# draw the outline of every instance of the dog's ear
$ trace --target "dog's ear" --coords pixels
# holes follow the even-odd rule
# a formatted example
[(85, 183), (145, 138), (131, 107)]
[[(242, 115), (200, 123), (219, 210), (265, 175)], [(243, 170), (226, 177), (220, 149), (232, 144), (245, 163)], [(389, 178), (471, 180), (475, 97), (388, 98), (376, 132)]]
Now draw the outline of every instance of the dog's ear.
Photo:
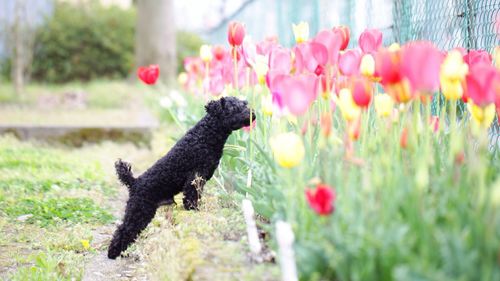
[(218, 114), (222, 109), (220, 100), (214, 100), (205, 105), (205, 111), (209, 114), (214, 116)]

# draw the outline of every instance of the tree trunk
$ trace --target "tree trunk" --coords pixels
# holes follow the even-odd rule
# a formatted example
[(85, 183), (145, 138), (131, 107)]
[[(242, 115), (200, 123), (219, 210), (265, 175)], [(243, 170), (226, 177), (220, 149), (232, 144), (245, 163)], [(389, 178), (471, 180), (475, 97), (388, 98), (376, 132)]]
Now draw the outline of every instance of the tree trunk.
[(21, 95), (24, 87), (24, 64), (23, 60), (24, 56), (24, 47), (22, 27), (22, 17), (21, 13), (23, 8), (24, 0), (19, 0), (15, 2), (14, 20), (13, 27), (13, 44), (14, 42), (12, 57), (12, 79), (14, 84), (14, 88), (17, 95)]
[(167, 83), (174, 81), (176, 74), (176, 31), (174, 19), (174, 11), (173, 0), (137, 0), (137, 6), (136, 41), (135, 50), (137, 66), (156, 64), (160, 65), (160, 76), (162, 80)]

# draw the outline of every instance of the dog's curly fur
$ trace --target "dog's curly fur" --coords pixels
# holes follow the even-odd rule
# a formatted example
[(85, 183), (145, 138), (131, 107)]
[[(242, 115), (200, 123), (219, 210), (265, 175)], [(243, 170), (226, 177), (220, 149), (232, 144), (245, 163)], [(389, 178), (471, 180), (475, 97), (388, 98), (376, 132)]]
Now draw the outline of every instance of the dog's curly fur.
[(121, 183), (129, 189), (129, 196), (122, 224), (116, 230), (108, 250), (108, 257), (113, 260), (117, 257), (133, 243), (142, 230), (146, 228), (155, 215), (158, 206), (174, 202), (174, 196), (183, 191), (183, 206), (189, 210), (197, 209), (200, 194), (192, 182), (197, 177), (201, 177), (205, 180), (209, 180), (217, 167), (222, 156), (224, 144), (229, 136), (233, 131), (249, 125), (256, 117), (247, 106), (247, 102), (233, 97), (226, 97), (218, 100), (209, 102), (205, 107), (206, 115), (178, 141), (170, 151), (139, 177), (135, 178), (132, 174), (130, 164), (119, 160), (115, 164), (116, 172)]

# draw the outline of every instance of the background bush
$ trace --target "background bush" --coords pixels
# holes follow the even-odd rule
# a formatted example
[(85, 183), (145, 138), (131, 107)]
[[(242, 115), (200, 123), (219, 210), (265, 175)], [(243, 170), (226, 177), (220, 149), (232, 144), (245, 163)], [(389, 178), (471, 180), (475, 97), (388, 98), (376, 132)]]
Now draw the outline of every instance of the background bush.
[(183, 61), (185, 57), (194, 56), (198, 56), (201, 45), (205, 43), (201, 37), (195, 33), (184, 31), (178, 31), (176, 35), (177, 45), (176, 44), (177, 50), (177, 62), (178, 72), (184, 71)]
[[(61, 83), (78, 80), (86, 81), (98, 78), (114, 79), (125, 78), (135, 69), (134, 62), (135, 27), (136, 15), (135, 9), (124, 10), (117, 7), (103, 7), (96, 3), (84, 5), (78, 5), (67, 3), (56, 3), (54, 14), (47, 21), (36, 33), (33, 61), (31, 68), (31, 76), (33, 80), (54, 83)], [(183, 70), (183, 59), (188, 56), (198, 56), (199, 48), (205, 42), (197, 34), (185, 31), (177, 31), (177, 58), (179, 71)], [(0, 76), (10, 79), (11, 67), (10, 60), (0, 61)]]
[(135, 10), (124, 10), (115, 7), (105, 8), (98, 5), (89, 5), (83, 6), (63, 3), (58, 3), (54, 14), (36, 34), (32, 75), (33, 79), (49, 82), (66, 82), (72, 80), (88, 80), (96, 78), (125, 78), (133, 67), (135, 15)]

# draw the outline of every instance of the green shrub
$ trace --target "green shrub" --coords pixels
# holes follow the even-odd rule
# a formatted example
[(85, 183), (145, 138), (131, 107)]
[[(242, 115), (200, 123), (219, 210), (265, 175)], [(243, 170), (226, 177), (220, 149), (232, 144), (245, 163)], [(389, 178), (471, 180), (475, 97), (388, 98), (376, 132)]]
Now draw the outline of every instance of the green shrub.
[(132, 68), (134, 55), (134, 44), (135, 10), (124, 10), (115, 7), (105, 8), (95, 4), (85, 6), (63, 3), (56, 4), (55, 13), (36, 34), (32, 73), (32, 77), (36, 80), (42, 80), (48, 82), (65, 82), (73, 80), (88, 80), (96, 78), (119, 78), (126, 77)]
[(205, 43), (202, 38), (195, 33), (184, 31), (178, 31), (176, 35), (177, 45), (177, 59), (178, 73), (184, 70), (183, 62), (184, 58), (191, 56), (195, 56), (199, 55), (199, 50), (201, 45)]

